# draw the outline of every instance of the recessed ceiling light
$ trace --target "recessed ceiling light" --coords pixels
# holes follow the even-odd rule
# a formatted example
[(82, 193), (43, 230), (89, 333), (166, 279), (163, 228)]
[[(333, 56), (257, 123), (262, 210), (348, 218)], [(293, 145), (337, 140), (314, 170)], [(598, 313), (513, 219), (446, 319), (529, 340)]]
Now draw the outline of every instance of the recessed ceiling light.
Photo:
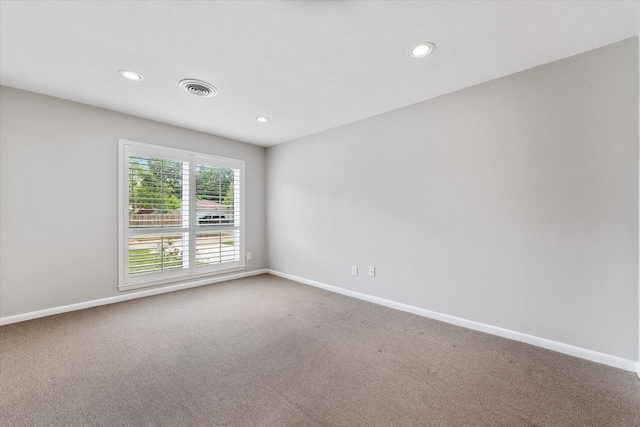
[(416, 58), (421, 58), (427, 56), (435, 50), (435, 45), (430, 42), (423, 42), (418, 44), (413, 48), (412, 48), (410, 52), (410, 56)]
[(137, 81), (142, 80), (144, 77), (138, 73), (133, 71), (127, 70), (119, 70), (119, 73), (125, 78), (130, 80)]
[(257, 117), (256, 120), (261, 123), (265, 123), (269, 121), (269, 118), (268, 117), (260, 116), (261, 117)]

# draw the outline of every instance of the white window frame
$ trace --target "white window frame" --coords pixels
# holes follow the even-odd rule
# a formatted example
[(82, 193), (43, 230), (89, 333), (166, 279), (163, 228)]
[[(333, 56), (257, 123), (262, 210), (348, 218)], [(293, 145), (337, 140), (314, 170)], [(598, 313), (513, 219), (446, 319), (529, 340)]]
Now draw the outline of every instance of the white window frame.
[[(118, 232), (119, 272), (118, 291), (124, 291), (146, 287), (169, 284), (234, 272), (246, 269), (244, 252), (245, 242), (245, 221), (244, 196), (245, 192), (244, 161), (178, 149), (127, 140), (119, 138), (118, 185)], [(189, 164), (189, 190), (190, 194), (188, 206), (189, 218), (187, 226), (189, 235), (189, 267), (181, 269), (141, 275), (133, 277), (129, 275), (129, 154), (138, 154), (186, 162)], [(199, 225), (197, 220), (196, 199), (196, 178), (195, 167), (196, 163), (236, 169), (240, 170), (239, 209), (239, 249), (238, 260), (224, 263), (205, 266), (196, 266), (195, 257), (196, 232), (200, 231), (211, 230), (210, 227)]]

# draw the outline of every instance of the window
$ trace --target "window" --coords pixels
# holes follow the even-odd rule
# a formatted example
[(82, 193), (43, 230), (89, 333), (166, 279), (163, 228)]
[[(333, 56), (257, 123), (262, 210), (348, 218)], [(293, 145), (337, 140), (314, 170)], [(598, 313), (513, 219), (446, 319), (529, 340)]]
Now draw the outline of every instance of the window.
[(244, 269), (243, 244), (243, 204), (242, 199), (244, 162), (240, 161), (128, 141), (120, 140), (120, 271), (119, 290), (125, 290), (157, 285), (190, 278)]

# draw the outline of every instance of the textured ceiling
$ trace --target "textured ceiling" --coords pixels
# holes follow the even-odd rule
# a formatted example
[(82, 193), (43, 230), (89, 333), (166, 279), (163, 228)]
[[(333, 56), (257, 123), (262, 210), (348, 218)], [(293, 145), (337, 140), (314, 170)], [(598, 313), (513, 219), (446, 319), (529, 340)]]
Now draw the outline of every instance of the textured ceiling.
[[(634, 36), (640, 32), (640, 1), (481, 2), (379, 1), (11, 1), (0, 1), (0, 83), (261, 145), (270, 146), (398, 108)], [(217, 87), (218, 96), (198, 99), (183, 92), (177, 83), (184, 78), (204, 79)], [(419, 41), (432, 41), (438, 46), (434, 54), (418, 60), (409, 57), (408, 50)], [(146, 77), (142, 82), (127, 82), (116, 72), (120, 69), (133, 69)], [(260, 114), (271, 118), (265, 125), (255, 121)]]

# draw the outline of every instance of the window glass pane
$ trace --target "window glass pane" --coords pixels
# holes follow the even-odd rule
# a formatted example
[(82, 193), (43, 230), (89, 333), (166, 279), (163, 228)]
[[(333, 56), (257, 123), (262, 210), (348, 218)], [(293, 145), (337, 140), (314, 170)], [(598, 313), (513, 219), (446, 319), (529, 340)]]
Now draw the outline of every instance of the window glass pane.
[(203, 266), (239, 261), (239, 232), (234, 230), (227, 231), (212, 232), (200, 232), (196, 233), (196, 266)]
[(235, 178), (239, 171), (229, 168), (216, 167), (208, 165), (196, 164), (196, 217), (198, 225), (207, 226), (216, 226), (234, 224), (235, 214), (235, 210), (239, 208), (239, 203), (237, 199), (236, 189), (239, 185)]
[(161, 235), (142, 235), (129, 238), (129, 275), (136, 275), (188, 268), (188, 233), (179, 233), (181, 234)]
[(188, 167), (183, 167), (183, 162), (141, 155), (129, 155), (129, 228), (172, 228), (186, 226), (185, 222), (188, 221), (188, 211), (183, 208), (183, 203), (188, 203), (187, 189), (188, 181)]

